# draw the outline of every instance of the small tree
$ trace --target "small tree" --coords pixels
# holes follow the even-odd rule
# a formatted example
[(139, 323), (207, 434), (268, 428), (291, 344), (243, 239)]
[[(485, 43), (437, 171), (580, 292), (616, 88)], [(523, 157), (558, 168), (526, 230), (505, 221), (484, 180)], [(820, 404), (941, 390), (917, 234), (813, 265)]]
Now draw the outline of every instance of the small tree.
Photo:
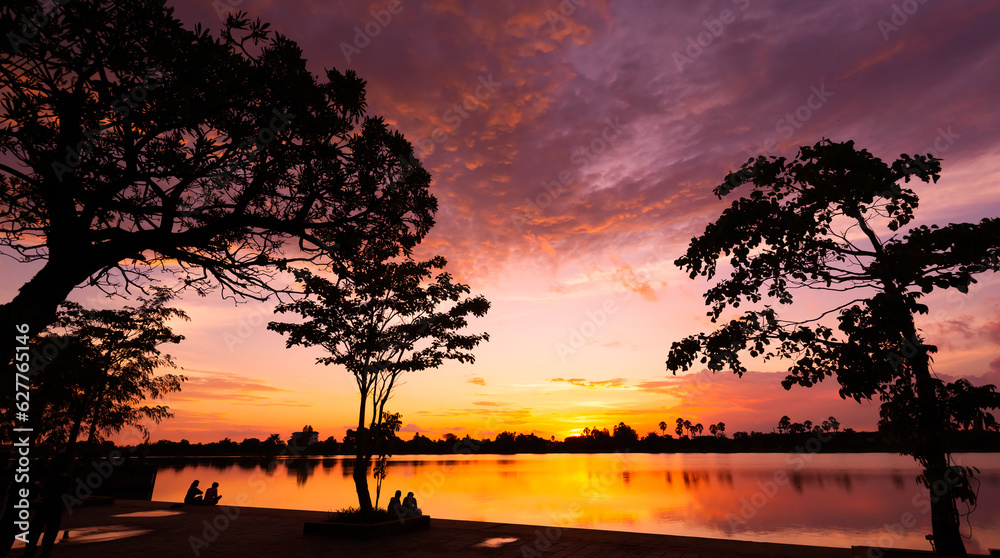
[(638, 441), (639, 437), (636, 431), (631, 427), (623, 422), (621, 422), (613, 427), (613, 437), (616, 444), (623, 446), (628, 446), (633, 445)]
[[(713, 333), (694, 335), (672, 344), (666, 365), (669, 370), (688, 370), (698, 358), (713, 372), (729, 368), (739, 376), (746, 371), (739, 354), (745, 350), (751, 357), (791, 359), (784, 387), (811, 386), (835, 374), (842, 398), (881, 399), (880, 428), (924, 467), (919, 480), (936, 494), (931, 500), (933, 537), (938, 553), (966, 557), (955, 500), (976, 501), (968, 479), (972, 469), (950, 465), (951, 432), (975, 424), (996, 424), (990, 410), (1000, 408), (1000, 396), (992, 385), (977, 387), (962, 379), (950, 384), (931, 376), (929, 356), (938, 349), (923, 340), (914, 318), (929, 311), (919, 298), (937, 289), (955, 289), (965, 294), (978, 273), (1000, 270), (1000, 218), (987, 218), (978, 223), (910, 226), (919, 198), (899, 182), (938, 181), (941, 161), (933, 157), (902, 155), (890, 165), (849, 143), (822, 141), (811, 147), (803, 146), (793, 161), (775, 157), (751, 159), (713, 191), (720, 199), (744, 184), (752, 185), (747, 196), (736, 200), (675, 263), (694, 276), (714, 277), (721, 261), (732, 266), (731, 276), (709, 289), (704, 296), (714, 323), (728, 307), (760, 303), (765, 295), (782, 304), (792, 304), (797, 288), (846, 294), (820, 315), (800, 320), (781, 319), (773, 307), (766, 304), (729, 321)], [(838, 312), (836, 325), (825, 317)]]
[(667, 427), (667, 423), (665, 421), (661, 421), (658, 426), (661, 431), (661, 435), (665, 435), (665, 431)]
[(676, 419), (676, 426), (675, 431), (679, 438), (683, 435), (684, 430), (685, 426), (685, 420), (680, 417)]
[(156, 375), (158, 368), (176, 366), (169, 355), (161, 353), (160, 346), (166, 343), (179, 343), (184, 337), (174, 333), (165, 322), (173, 318), (188, 319), (183, 311), (165, 306), (170, 297), (168, 291), (156, 290), (153, 298), (145, 300), (137, 307), (128, 306), (119, 310), (92, 310), (70, 302), (63, 304), (49, 333), (39, 339), (39, 343), (62, 347), (52, 359), (42, 363), (46, 371), (32, 384), (36, 392), (32, 395), (35, 432), (42, 439), (65, 445), (70, 458), (81, 434), (85, 433), (87, 442), (92, 446), (127, 427), (135, 428), (148, 439), (148, 430), (142, 421), (149, 420), (158, 423), (172, 415), (166, 406), (145, 404), (181, 389), (182, 376), (170, 374)]
[(790, 433), (791, 423), (790, 418), (786, 415), (781, 418), (778, 424), (778, 433)]
[(435, 273), (447, 264), (441, 256), (420, 263), (411, 259), (392, 261), (383, 259), (383, 254), (374, 250), (360, 255), (350, 266), (340, 268), (337, 280), (331, 281), (304, 269), (292, 269), (307, 297), (276, 307), (276, 313), (296, 312), (306, 320), (300, 323), (271, 322), (267, 328), (288, 335), (286, 346), (321, 346), (330, 356), (317, 358), (317, 363), (342, 366), (354, 376), (360, 395), (354, 479), (362, 513), (372, 512), (373, 506), (368, 489), (366, 469), (382, 443), (370, 434), (383, 428), (384, 408), (401, 373), (435, 368), (447, 360), (474, 363), (473, 348), (488, 338), (488, 334), (459, 334), (467, 325), (469, 316), (482, 317), (491, 305), (483, 296), (467, 297), (469, 286), (453, 282), (446, 272)]
[(282, 451), (287, 446), (279, 434), (275, 433), (270, 435), (262, 442), (260, 447), (266, 455), (275, 455)]
[[(175, 366), (171, 357), (160, 352), (160, 344), (178, 343), (184, 338), (174, 333), (165, 323), (172, 318), (188, 319), (182, 311), (164, 306), (170, 295), (166, 290), (155, 290), (155, 296), (136, 307), (126, 307), (120, 310), (92, 310), (75, 303), (65, 302), (57, 314), (56, 322), (48, 333), (36, 339), (38, 343), (61, 347), (55, 355), (42, 364), (46, 370), (32, 382), (30, 391), (32, 436), (63, 447), (65, 451), (57, 466), (63, 474), (71, 471), (79, 437), (85, 432), (88, 447), (92, 448), (109, 436), (129, 427), (137, 428), (148, 441), (148, 430), (142, 421), (149, 420), (158, 423), (172, 415), (167, 406), (146, 404), (180, 389), (184, 376), (170, 374), (156, 375), (158, 368)], [(51, 519), (58, 521), (64, 508), (59, 501), (63, 494), (47, 491), (44, 507), (56, 515)], [(13, 393), (5, 390), (1, 414), (10, 425), (14, 408)], [(43, 554), (48, 555), (52, 549), (52, 540), (45, 538)], [(8, 505), (4, 513), (12, 513), (12, 508)], [(12, 498), (17, 485), (11, 485)]]

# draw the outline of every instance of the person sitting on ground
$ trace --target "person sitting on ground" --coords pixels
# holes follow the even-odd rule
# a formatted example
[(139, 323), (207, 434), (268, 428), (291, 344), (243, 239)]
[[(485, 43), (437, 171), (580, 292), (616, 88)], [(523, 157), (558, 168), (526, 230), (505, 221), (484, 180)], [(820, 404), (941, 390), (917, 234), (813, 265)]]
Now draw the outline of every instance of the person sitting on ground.
[(194, 480), (190, 486), (184, 498), (183, 503), (188, 504), (198, 505), (203, 503), (202, 495), (203, 491), (198, 488), (199, 482), (198, 480)]
[(422, 511), (417, 507), (417, 503), (413, 492), (408, 492), (407, 497), (403, 500), (402, 505), (404, 512), (408, 515), (422, 515)]
[(204, 505), (216, 505), (221, 498), (222, 497), (218, 494), (218, 490), (219, 482), (213, 482), (212, 486), (205, 492), (203, 502)]
[(400, 504), (401, 491), (397, 490), (394, 495), (390, 500), (388, 504), (387, 508), (389, 512), (394, 514), (400, 518), (405, 517), (406, 513), (401, 503)]

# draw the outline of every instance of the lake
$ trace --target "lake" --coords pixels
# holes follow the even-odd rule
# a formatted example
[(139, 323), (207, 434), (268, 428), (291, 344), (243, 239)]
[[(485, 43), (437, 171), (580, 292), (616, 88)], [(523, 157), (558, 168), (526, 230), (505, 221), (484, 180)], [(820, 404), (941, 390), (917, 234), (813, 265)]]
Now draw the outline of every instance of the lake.
[[(924, 537), (931, 532), (928, 495), (914, 480), (920, 469), (911, 459), (893, 454), (804, 454), (596, 454), (399, 456), (391, 460), (379, 503), (384, 507), (395, 490), (413, 491), (424, 514), (441, 518), (600, 529), (691, 536), (846, 547), (859, 544), (922, 549), (930, 548)], [(203, 490), (218, 481), (223, 504), (244, 501), (248, 506), (326, 511), (356, 505), (351, 459), (341, 456), (292, 460), (212, 459), (160, 460), (152, 499), (162, 501), (181, 501), (192, 480), (199, 479)], [(955, 463), (978, 467), (979, 499), (975, 512), (961, 520), (968, 550), (985, 553), (987, 548), (1000, 548), (1000, 454), (954, 454)]]

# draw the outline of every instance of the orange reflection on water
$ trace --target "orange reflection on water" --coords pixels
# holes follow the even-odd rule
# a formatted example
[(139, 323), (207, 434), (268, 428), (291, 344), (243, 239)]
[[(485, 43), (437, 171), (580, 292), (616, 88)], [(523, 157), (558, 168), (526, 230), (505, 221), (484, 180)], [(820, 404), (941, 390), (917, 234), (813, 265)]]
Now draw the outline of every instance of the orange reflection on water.
[[(423, 512), (441, 518), (590, 528), (832, 546), (866, 544), (927, 549), (924, 535), (930, 532), (926, 498), (914, 479), (918, 471), (912, 461), (894, 454), (806, 455), (766, 454), (551, 454), (547, 455), (519, 455), (401, 456), (392, 460), (379, 503), (384, 506), (394, 490), (413, 491)], [(251, 506), (327, 511), (357, 505), (350, 458), (316, 458), (272, 463), (250, 460), (212, 460), (160, 466), (153, 499), (179, 502), (193, 479), (204, 485), (219, 481), (223, 504), (242, 498)], [(1000, 454), (956, 455), (956, 462), (979, 467), (979, 506), (970, 519), (973, 538), (966, 542), (970, 552), (1000, 546)], [(908, 512), (917, 524), (904, 532), (892, 528)]]

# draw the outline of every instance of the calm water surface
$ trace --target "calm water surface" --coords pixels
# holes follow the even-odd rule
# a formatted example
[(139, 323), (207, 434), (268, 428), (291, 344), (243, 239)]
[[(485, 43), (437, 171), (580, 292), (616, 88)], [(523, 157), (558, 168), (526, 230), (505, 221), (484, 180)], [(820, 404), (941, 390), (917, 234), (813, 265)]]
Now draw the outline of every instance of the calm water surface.
[[(929, 500), (914, 478), (919, 469), (910, 458), (890, 454), (521, 454), (517, 455), (403, 456), (392, 459), (379, 504), (384, 506), (395, 489), (414, 492), (424, 513), (441, 518), (592, 528), (678, 535), (835, 546), (866, 544), (907, 548), (929, 548), (924, 536), (930, 532)], [(326, 511), (356, 505), (351, 460), (339, 457), (268, 461), (223, 459), (191, 461), (186, 463), (161, 462), (152, 499), (179, 502), (193, 479), (199, 479), (203, 489), (218, 481), (224, 503), (234, 504), (241, 494), (249, 506)], [(979, 499), (977, 508), (961, 525), (970, 552), (1000, 547), (1000, 453), (954, 455), (956, 463), (978, 467)]]

